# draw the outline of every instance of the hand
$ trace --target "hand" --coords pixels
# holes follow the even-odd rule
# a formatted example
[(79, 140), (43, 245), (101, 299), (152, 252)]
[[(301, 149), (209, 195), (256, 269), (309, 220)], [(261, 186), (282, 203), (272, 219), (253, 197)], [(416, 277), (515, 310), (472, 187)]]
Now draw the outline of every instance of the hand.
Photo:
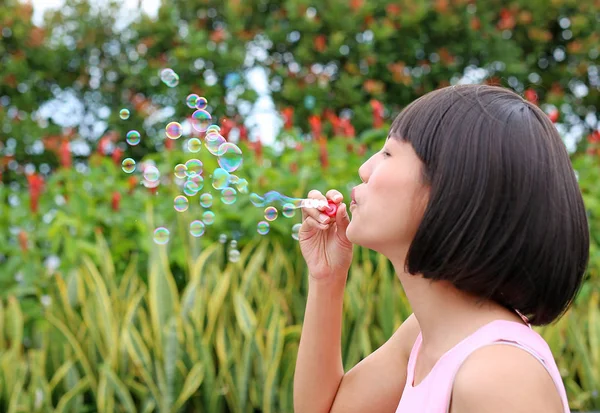
[(330, 199), (339, 205), (335, 217), (330, 217), (322, 212), (325, 208), (302, 208), (302, 225), (299, 232), (299, 239), (301, 250), (308, 267), (310, 276), (319, 280), (330, 280), (336, 277), (346, 277), (352, 261), (352, 244), (346, 236), (346, 229), (350, 222), (346, 207), (343, 202), (343, 195), (338, 191), (330, 189), (324, 197), (318, 190), (311, 190), (307, 198), (326, 201)]

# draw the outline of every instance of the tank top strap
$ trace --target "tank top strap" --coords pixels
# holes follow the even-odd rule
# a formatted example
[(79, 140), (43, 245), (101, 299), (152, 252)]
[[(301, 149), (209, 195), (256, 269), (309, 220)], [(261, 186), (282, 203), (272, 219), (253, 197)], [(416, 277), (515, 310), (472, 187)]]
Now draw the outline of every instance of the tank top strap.
[(409, 358), (407, 366), (407, 374), (406, 383), (412, 386), (414, 379), (415, 367), (417, 359), (422, 342), (422, 335), (420, 331), (413, 345)]

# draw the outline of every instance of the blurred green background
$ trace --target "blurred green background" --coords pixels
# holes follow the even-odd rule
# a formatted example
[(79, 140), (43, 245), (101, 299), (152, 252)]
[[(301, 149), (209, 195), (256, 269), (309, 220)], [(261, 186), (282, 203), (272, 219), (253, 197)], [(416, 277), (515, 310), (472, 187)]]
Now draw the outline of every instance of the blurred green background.
[[(193, 92), (208, 99), (208, 109), (224, 137), (242, 147), (245, 161), (236, 174), (249, 181), (249, 191), (262, 194), (273, 189), (291, 197), (303, 197), (311, 189), (340, 189), (348, 199), (349, 189), (358, 183), (357, 167), (382, 144), (393, 117), (412, 100), (436, 88), (459, 83), (486, 83), (507, 86), (541, 107), (555, 123), (571, 155), (589, 215), (592, 246), (585, 284), (571, 310), (553, 326), (538, 328), (555, 353), (574, 410), (600, 410), (600, 127), (597, 108), (600, 102), (600, 0), (521, 0), (327, 0), (186, 0), (162, 1), (149, 16), (142, 11), (145, 4), (65, 0), (34, 22), (37, 5), (11, 0), (0, 2), (0, 346), (0, 412), (292, 412), (293, 372), (306, 299), (307, 271), (291, 229), (301, 216), (277, 218), (266, 236), (256, 232), (264, 210), (253, 206), (244, 192), (233, 205), (223, 204), (206, 176), (204, 191), (213, 194), (216, 220), (199, 239), (190, 235), (188, 225), (205, 211), (194, 196), (186, 213), (175, 212), (172, 198), (182, 192), (173, 178), (173, 167), (191, 158), (185, 142), (192, 136), (186, 96)], [(343, 354), (347, 370), (386, 341), (412, 311), (386, 258), (357, 247), (344, 301)], [(139, 170), (152, 163), (161, 171), (160, 186), (148, 189)], [(170, 121), (183, 122), (185, 134), (178, 140), (165, 139), (164, 127)], [(158, 225), (170, 229), (167, 245), (154, 244), (151, 234)], [(168, 87), (158, 76), (167, 67), (179, 74), (178, 86)], [(210, 173), (218, 164), (204, 148), (197, 156)], [(134, 128), (143, 135), (139, 146), (126, 145), (125, 134)], [(139, 168), (132, 174), (123, 173), (121, 163), (126, 156), (135, 159)], [(128, 120), (118, 117), (123, 107), (131, 111)]]

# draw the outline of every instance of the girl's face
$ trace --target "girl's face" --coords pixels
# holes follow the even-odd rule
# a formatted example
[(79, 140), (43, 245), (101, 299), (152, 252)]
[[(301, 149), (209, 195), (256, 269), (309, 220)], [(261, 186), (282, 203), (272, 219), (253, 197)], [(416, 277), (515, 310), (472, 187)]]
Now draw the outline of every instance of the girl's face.
[(406, 253), (420, 223), (428, 198), (429, 189), (422, 184), (421, 173), (423, 165), (410, 143), (388, 137), (382, 150), (372, 156), (359, 169), (359, 175), (363, 183), (353, 190), (353, 201), (349, 209), (353, 218), (347, 229), (347, 236), (351, 242), (377, 251), (390, 258)]

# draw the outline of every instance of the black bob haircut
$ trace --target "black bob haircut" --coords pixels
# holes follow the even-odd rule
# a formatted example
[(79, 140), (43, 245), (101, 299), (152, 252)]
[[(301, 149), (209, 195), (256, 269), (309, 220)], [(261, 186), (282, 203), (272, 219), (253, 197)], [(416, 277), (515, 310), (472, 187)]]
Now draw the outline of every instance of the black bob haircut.
[(410, 143), (424, 165), (422, 176), (423, 182), (430, 190), (430, 197), (421, 223), (407, 254), (405, 268), (409, 274), (423, 274), (425, 279), (450, 281), (458, 289), (518, 311), (527, 317), (532, 325), (545, 325), (557, 320), (569, 307), (581, 286), (589, 255), (589, 228), (583, 200), (567, 150), (555, 127), (544, 112), (515, 93), (502, 87), (482, 85), (461, 85), (442, 88), (426, 94), (409, 105), (394, 119), (389, 137)]

